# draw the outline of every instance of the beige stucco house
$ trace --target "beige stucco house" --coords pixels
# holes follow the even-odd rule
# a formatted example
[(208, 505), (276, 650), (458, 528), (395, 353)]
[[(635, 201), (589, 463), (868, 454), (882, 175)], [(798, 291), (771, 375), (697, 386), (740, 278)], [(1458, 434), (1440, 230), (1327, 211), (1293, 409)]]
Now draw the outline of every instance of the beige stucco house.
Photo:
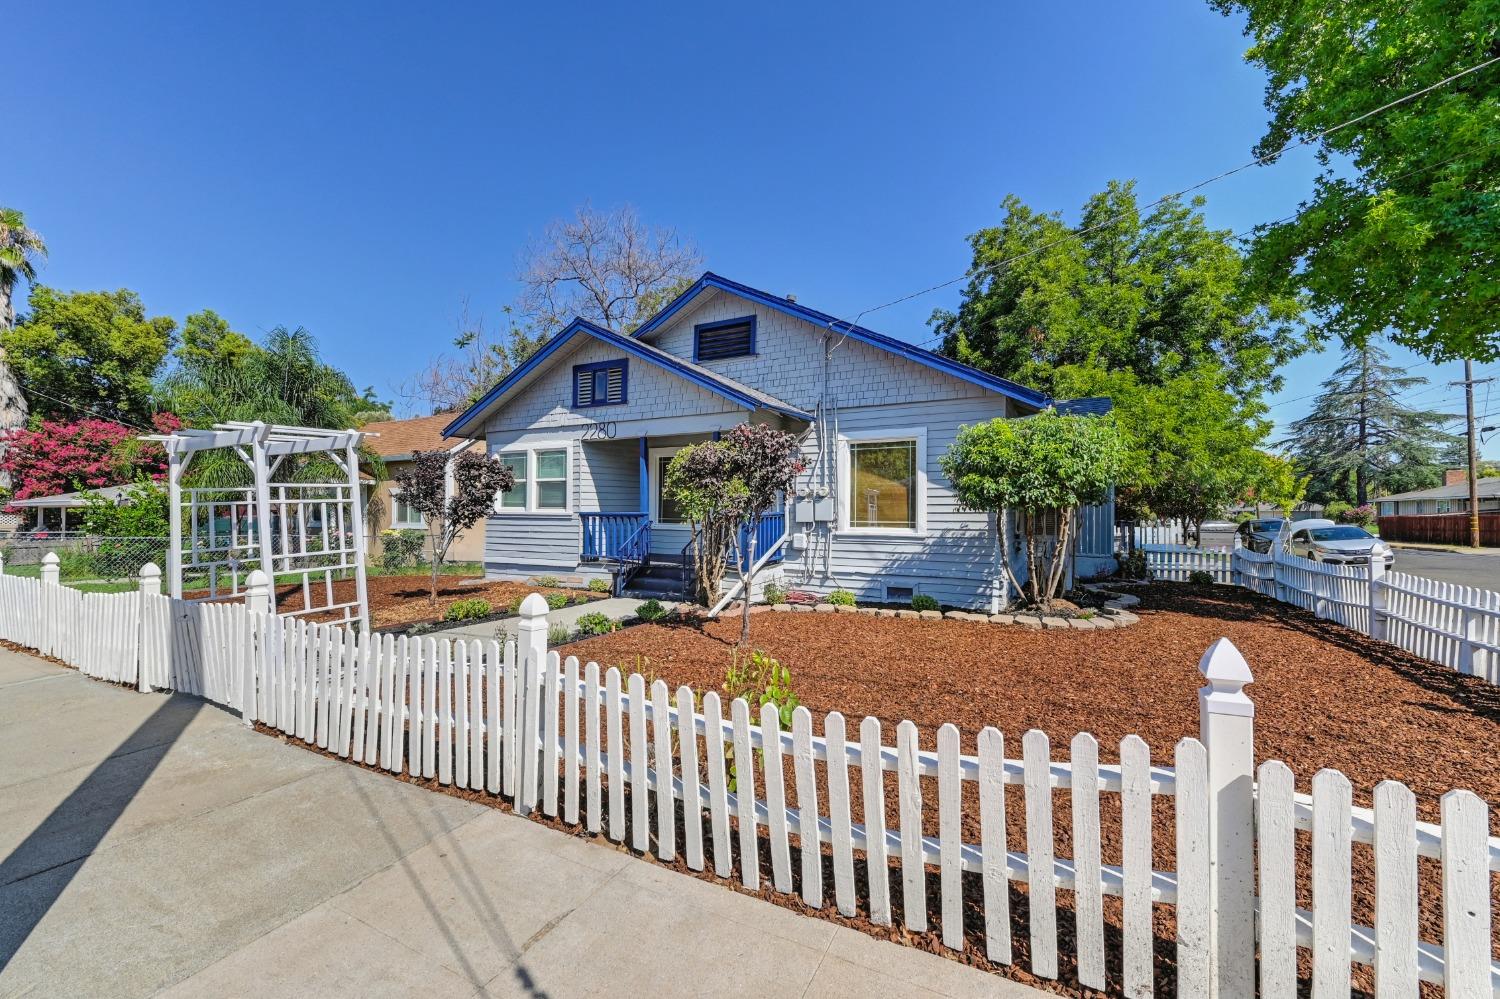
[[(443, 438), (442, 429), (454, 419), (452, 413), (402, 420), (371, 422), (360, 429), (368, 434), (365, 442), (385, 461), (386, 479), (372, 485), (365, 501), (372, 506), (378, 506), (366, 520), (371, 558), (378, 557), (381, 547), (381, 532), (388, 529), (426, 529), (422, 517), (401, 501), (400, 489), (395, 480), (396, 474), (410, 463), (413, 452), (436, 450), (462, 451), (473, 441), (457, 442)], [(447, 560), (458, 562), (479, 562), (483, 559), (485, 527), (482, 523), (458, 536), (449, 551)]]

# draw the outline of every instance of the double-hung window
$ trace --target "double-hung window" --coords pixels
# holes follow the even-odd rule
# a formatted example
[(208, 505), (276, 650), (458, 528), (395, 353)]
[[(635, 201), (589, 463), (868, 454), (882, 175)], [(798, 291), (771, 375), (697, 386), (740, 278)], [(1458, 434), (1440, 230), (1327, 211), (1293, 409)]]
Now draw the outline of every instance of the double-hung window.
[(403, 529), (422, 528), (426, 526), (422, 514), (405, 501), (402, 493), (394, 490), (391, 495), (393, 508), (391, 524), (394, 528)]
[(573, 405), (575, 409), (619, 404), (628, 402), (627, 359), (619, 359), (573, 366)]
[(925, 429), (917, 429), (843, 434), (840, 451), (840, 526), (845, 530), (874, 533), (923, 533), (926, 529), (926, 480)]
[(495, 504), (496, 513), (563, 512), (569, 510), (569, 484), (570, 448), (565, 443), (561, 446), (544, 444), (539, 446), (496, 453), (496, 459), (511, 469), (514, 476), (514, 484), (511, 490), (498, 494)]

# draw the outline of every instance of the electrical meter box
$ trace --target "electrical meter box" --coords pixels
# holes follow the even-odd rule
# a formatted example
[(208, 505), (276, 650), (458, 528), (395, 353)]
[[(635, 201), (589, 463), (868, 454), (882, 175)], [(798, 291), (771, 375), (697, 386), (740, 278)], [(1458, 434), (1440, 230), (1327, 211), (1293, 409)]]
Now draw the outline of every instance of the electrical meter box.
[(835, 518), (835, 500), (831, 497), (824, 497), (816, 500), (814, 506), (814, 520), (818, 522), (832, 522)]
[(794, 520), (798, 523), (812, 523), (814, 520), (814, 504), (812, 500), (799, 500), (794, 505)]

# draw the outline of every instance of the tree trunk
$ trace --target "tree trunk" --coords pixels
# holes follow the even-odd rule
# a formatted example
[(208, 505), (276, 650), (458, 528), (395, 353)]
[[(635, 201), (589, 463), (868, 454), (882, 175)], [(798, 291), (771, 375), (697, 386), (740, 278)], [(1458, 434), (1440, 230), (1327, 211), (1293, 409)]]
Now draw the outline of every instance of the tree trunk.
[(747, 529), (746, 551), (740, 572), (741, 580), (741, 633), (738, 647), (748, 647), (750, 636), (750, 603), (753, 584), (756, 554), (755, 545), (758, 525), (752, 522)]
[(1358, 432), (1359, 462), (1355, 469), (1356, 506), (1364, 506), (1368, 500), (1368, 488), (1367, 477), (1369, 444), (1368, 437), (1367, 405), (1369, 388), (1368, 383), (1369, 355), (1367, 351), (1362, 354), (1361, 369), (1361, 388), (1358, 406)]

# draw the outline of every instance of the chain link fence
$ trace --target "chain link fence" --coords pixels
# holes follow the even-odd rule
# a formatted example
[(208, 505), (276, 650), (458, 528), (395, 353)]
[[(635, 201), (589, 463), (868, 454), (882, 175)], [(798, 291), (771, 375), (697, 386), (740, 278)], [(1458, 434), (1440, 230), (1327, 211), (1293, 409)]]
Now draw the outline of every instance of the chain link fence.
[(166, 571), (168, 541), (165, 537), (110, 537), (87, 535), (53, 536), (16, 536), (0, 539), (0, 556), (4, 556), (4, 574), (39, 577), (42, 559), (49, 552), (55, 552), (59, 559), (60, 580), (65, 583), (108, 583), (138, 578), (142, 566), (151, 561)]

